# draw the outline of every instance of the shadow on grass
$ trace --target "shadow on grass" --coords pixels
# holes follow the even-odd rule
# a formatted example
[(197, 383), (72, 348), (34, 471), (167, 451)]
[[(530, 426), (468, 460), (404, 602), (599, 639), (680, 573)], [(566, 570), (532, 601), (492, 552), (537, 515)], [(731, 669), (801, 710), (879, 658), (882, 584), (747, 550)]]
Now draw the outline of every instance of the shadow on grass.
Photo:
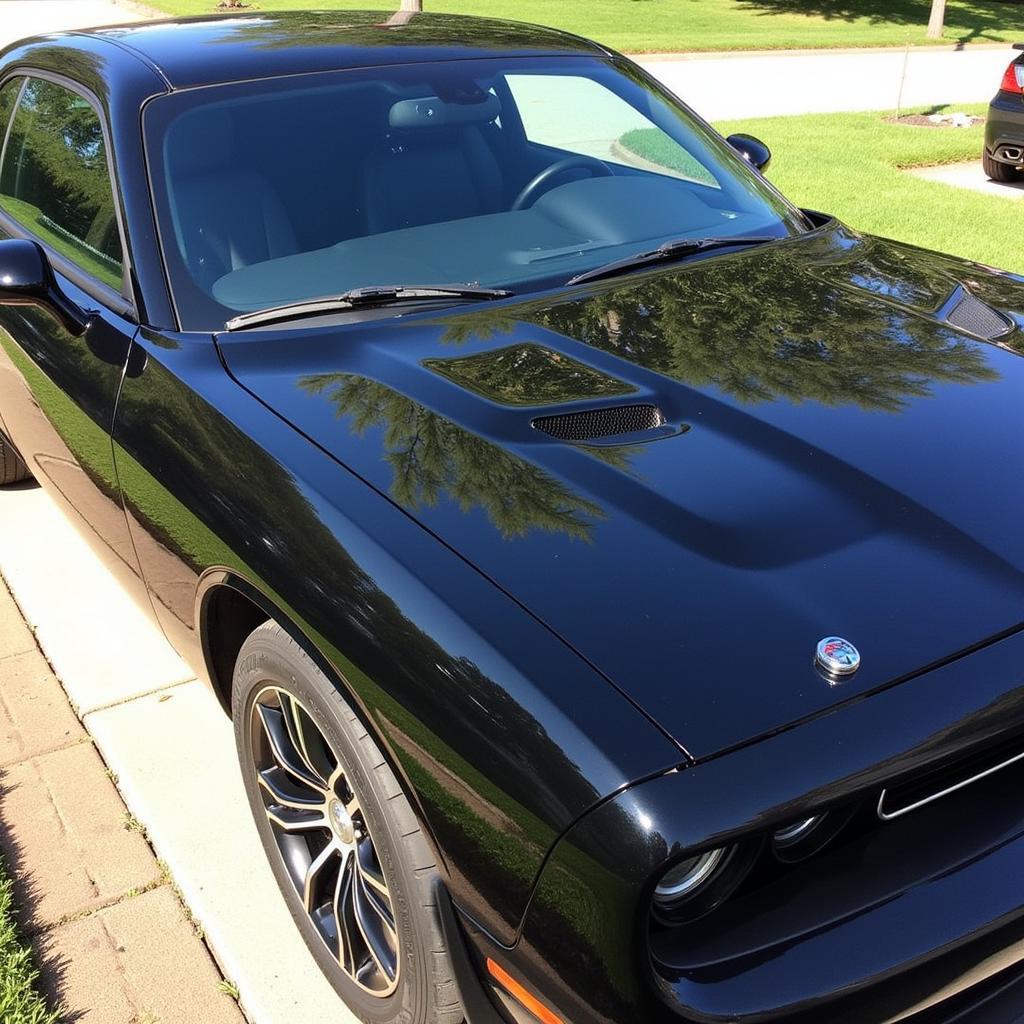
[[(736, 0), (739, 6), (749, 12), (766, 15), (808, 15), (831, 21), (853, 22), (866, 21), (871, 24), (907, 25), (910, 38), (923, 37), (929, 19), (931, 0)], [(1009, 0), (960, 0), (948, 4), (945, 21), (945, 36), (956, 41), (958, 50), (968, 43), (983, 40), (1004, 40), (1008, 31), (1019, 29), (1024, 37), (1024, 7)]]
[[(22, 984), (38, 993), (48, 1010), (60, 1024), (74, 1024), (84, 1016), (80, 1011), (69, 1012), (64, 1009), (62, 996), (65, 985), (68, 959), (53, 947), (42, 955), (40, 947), (45, 925), (38, 918), (36, 908), (39, 898), (39, 890), (29, 861), (10, 829), (5, 811), (6, 797), (11, 788), (5, 769), (0, 769), (0, 885), (8, 878), (11, 883), (13, 901), (10, 909), (18, 933), (16, 937), (4, 936), (7, 946), (0, 953), (0, 970), (6, 971), (16, 958), (13, 947), (32, 945), (32, 965), (39, 970), (34, 981), (6, 978), (1, 979), (6, 995), (14, 984)], [(30, 997), (27, 993), (5, 1004), (4, 1024), (32, 1020), (45, 1024), (51, 1019), (27, 1008)], [(20, 975), (26, 968), (17, 964), (15, 972)], [(5, 931), (6, 920), (0, 919), (0, 931)], [(25, 482), (19, 489), (32, 486), (31, 482)], [(6, 1016), (8, 1012), (13, 1014), (13, 1018)]]

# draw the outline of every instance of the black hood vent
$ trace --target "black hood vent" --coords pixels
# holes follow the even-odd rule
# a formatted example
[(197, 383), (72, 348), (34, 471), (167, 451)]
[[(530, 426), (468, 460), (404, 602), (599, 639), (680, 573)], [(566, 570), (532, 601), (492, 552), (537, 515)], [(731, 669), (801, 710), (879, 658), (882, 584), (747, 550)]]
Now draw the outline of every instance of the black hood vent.
[(995, 340), (1011, 332), (1014, 328), (1013, 322), (962, 288), (954, 294), (953, 299), (945, 315), (946, 321), (964, 332), (984, 340)]
[(531, 422), (535, 428), (561, 440), (579, 442), (652, 430), (662, 427), (666, 422), (661, 412), (656, 406), (648, 404), (631, 404), (539, 417)]

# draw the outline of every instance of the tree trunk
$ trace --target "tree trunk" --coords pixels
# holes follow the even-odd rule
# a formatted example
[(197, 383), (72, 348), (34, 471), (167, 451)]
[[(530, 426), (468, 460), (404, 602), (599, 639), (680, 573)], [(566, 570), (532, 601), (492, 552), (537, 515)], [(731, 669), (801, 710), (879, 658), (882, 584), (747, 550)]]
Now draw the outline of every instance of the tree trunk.
[(927, 38), (937, 39), (942, 37), (946, 6), (946, 0), (932, 0), (931, 11), (927, 31)]
[(423, 12), (423, 0), (400, 0), (399, 8), (383, 23), (383, 27), (390, 28), (396, 28), (407, 24), (414, 18), (416, 14)]

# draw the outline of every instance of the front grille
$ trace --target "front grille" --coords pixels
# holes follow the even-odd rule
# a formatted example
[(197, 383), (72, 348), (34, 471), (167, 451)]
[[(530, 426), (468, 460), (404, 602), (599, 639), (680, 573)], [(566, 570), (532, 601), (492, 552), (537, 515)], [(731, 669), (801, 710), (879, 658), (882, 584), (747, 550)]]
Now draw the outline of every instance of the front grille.
[(1012, 331), (1014, 326), (1007, 318), (968, 292), (963, 291), (960, 298), (949, 311), (946, 318), (949, 323), (967, 333), (986, 340), (994, 340)]
[(582, 441), (650, 430), (663, 426), (665, 421), (658, 407), (647, 404), (634, 404), (540, 417), (533, 420), (532, 425), (537, 429), (561, 440), (572, 441)]

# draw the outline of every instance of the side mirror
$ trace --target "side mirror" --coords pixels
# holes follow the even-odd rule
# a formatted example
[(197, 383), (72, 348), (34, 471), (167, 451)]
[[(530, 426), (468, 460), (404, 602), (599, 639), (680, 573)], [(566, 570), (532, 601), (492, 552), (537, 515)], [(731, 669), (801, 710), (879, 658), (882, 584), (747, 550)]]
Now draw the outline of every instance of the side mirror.
[(0, 305), (32, 305), (44, 308), (51, 312), (71, 334), (78, 336), (84, 333), (89, 319), (86, 313), (64, 294), (57, 282), (47, 255), (37, 243), (24, 239), (0, 239)]
[(768, 146), (760, 140), (752, 136), (744, 134), (733, 134), (728, 137), (726, 141), (746, 160), (758, 170), (762, 172), (766, 170), (771, 160), (772, 155)]

